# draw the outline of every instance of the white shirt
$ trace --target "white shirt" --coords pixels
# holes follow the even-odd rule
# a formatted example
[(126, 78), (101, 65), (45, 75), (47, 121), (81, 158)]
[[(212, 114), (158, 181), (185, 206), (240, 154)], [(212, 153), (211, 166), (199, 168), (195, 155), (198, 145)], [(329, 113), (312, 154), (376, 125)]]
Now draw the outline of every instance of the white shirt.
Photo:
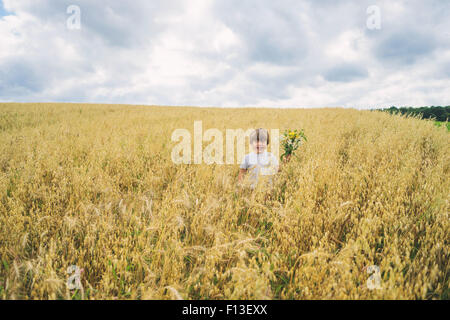
[[(245, 169), (249, 170), (249, 181), (252, 182), (251, 187), (255, 188), (258, 181), (259, 176), (271, 176), (275, 175), (278, 171), (279, 163), (277, 158), (272, 154), (266, 151), (260, 154), (258, 154), (253, 152), (245, 156), (240, 166), (241, 169)], [(269, 178), (270, 183), (273, 182)]]

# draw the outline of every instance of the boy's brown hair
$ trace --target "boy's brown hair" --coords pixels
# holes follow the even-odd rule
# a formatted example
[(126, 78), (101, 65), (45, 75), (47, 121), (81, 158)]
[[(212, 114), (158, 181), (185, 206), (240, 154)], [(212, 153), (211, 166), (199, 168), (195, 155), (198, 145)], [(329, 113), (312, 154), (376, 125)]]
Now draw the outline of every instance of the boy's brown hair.
[(267, 141), (267, 145), (269, 145), (270, 141), (270, 137), (268, 132), (267, 130), (263, 128), (259, 128), (252, 132), (250, 136), (250, 143), (252, 143), (255, 141)]

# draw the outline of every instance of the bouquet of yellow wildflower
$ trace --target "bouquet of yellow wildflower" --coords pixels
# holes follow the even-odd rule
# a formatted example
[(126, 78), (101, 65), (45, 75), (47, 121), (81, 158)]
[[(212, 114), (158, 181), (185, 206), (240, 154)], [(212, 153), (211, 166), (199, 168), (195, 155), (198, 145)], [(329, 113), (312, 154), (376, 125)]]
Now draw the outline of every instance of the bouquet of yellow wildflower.
[(307, 141), (307, 139), (304, 133), (303, 129), (301, 130), (286, 130), (283, 134), (282, 140), (281, 141), (284, 152), (281, 156), (281, 159), (287, 159), (287, 161), (290, 157), (298, 148), (303, 140)]

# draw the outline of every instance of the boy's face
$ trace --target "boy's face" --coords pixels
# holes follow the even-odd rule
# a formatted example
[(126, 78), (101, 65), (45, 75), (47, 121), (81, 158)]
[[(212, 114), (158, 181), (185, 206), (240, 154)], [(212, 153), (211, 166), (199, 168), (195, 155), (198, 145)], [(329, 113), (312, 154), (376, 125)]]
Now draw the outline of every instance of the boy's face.
[(252, 147), (255, 153), (259, 154), (264, 152), (267, 148), (267, 141), (262, 141), (254, 140), (252, 144)]

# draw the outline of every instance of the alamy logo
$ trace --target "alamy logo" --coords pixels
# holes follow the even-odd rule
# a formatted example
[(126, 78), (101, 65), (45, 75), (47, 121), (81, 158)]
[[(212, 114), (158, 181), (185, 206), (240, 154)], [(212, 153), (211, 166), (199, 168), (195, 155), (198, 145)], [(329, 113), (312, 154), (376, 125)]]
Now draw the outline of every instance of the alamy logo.
[(70, 30), (80, 30), (81, 28), (81, 10), (79, 6), (75, 5), (70, 5), (67, 9), (67, 14), (71, 14), (67, 20), (67, 28)]
[(366, 284), (368, 289), (371, 290), (377, 289), (381, 289), (381, 275), (379, 266), (375, 265), (374, 265), (367, 267), (367, 273), (371, 276), (367, 279)]
[[(224, 136), (223, 132), (215, 128), (211, 128), (203, 132), (203, 125), (202, 121), (194, 121), (194, 131), (193, 144), (190, 131), (186, 129), (177, 129), (173, 131), (171, 138), (172, 142), (179, 142), (172, 150), (171, 156), (172, 160), (175, 164), (234, 164), (239, 163), (244, 157), (246, 152), (247, 138), (256, 130), (252, 129), (242, 130), (244, 129), (226, 129), (225, 134), (225, 148), (226, 152), (224, 154)], [(278, 160), (279, 156), (279, 129), (270, 129), (270, 151)], [(210, 142), (207, 146), (203, 148), (203, 142)]]
[(81, 273), (83, 270), (79, 268), (79, 267), (75, 265), (68, 266), (67, 273), (70, 275), (67, 281), (67, 288), (70, 290), (82, 290), (81, 277)]
[(369, 16), (368, 16), (366, 21), (366, 25), (369, 30), (380, 30), (381, 28), (381, 8), (375, 5), (373, 5), (368, 7), (366, 11)]

